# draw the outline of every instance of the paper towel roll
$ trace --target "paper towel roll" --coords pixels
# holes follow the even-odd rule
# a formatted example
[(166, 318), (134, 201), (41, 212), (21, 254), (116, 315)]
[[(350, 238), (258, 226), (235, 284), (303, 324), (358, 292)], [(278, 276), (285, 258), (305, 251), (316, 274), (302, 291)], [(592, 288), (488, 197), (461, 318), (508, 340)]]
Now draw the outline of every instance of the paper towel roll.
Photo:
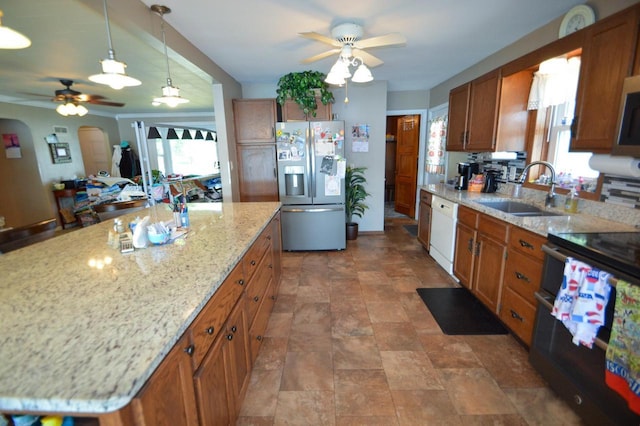
[(621, 176), (640, 177), (640, 160), (632, 157), (624, 156), (598, 155), (593, 155), (589, 160), (589, 166), (594, 170), (607, 174), (611, 174)]

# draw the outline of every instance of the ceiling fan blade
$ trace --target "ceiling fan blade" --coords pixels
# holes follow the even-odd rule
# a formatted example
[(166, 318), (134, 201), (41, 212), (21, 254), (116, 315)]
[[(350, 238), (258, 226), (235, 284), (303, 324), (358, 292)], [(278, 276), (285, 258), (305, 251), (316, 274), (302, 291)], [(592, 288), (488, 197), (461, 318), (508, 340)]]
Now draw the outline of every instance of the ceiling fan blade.
[(357, 49), (353, 49), (352, 55), (355, 57), (361, 58), (363, 60), (367, 67), (371, 68), (376, 67), (385, 63), (380, 59), (370, 54), (363, 50)]
[(300, 36), (306, 38), (311, 39), (325, 43), (334, 46), (338, 47), (341, 46), (341, 43), (334, 39), (320, 34), (315, 32), (302, 32), (304, 33), (299, 33)]
[(114, 102), (99, 100), (98, 100), (91, 99), (87, 101), (87, 103), (97, 105), (109, 106), (116, 107), (122, 107), (126, 105), (123, 103)]
[(315, 61), (320, 60), (335, 54), (341, 51), (341, 49), (333, 49), (322, 53), (305, 59), (300, 62), (302, 63), (310, 63)]
[(400, 45), (406, 44), (406, 38), (402, 34), (398, 33), (391, 33), (386, 35), (368, 38), (363, 40), (360, 40), (354, 43), (354, 47), (360, 49), (378, 47)]

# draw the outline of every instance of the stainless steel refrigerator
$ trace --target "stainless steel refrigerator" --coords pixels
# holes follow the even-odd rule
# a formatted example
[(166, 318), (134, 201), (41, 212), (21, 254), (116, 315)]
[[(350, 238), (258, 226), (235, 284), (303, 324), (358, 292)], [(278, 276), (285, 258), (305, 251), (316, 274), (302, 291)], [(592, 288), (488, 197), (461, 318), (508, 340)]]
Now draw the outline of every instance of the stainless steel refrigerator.
[(283, 205), (281, 210), (282, 248), (289, 251), (325, 250), (341, 250), (346, 248), (345, 190), (344, 175), (346, 164), (344, 157), (344, 121), (323, 121), (321, 122), (295, 122), (277, 123), (276, 132), (279, 196)]

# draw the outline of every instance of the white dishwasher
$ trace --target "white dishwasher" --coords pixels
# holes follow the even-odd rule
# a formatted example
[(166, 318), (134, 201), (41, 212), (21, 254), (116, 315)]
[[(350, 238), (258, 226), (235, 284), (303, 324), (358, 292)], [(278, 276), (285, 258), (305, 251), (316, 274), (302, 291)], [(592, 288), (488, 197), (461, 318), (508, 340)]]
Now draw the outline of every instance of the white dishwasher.
[(456, 228), (458, 204), (444, 199), (434, 195), (432, 198), (432, 211), (431, 230), (430, 249), (429, 254), (451, 275), (453, 275), (453, 264), (455, 244)]

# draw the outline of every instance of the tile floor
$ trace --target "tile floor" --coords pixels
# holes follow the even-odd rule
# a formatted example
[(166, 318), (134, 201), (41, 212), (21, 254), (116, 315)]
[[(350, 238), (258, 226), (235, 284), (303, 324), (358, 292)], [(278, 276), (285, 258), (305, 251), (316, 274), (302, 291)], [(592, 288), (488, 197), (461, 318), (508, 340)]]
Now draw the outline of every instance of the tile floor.
[(283, 253), (283, 276), (278, 299), (270, 320), (265, 340), (255, 364), (237, 425), (564, 425), (580, 425), (580, 421), (564, 403), (557, 399), (528, 363), (526, 350), (509, 335), (485, 336), (445, 336), (415, 291), (417, 287), (456, 286), (455, 282), (434, 262), (402, 225), (416, 222), (406, 217), (385, 219), (385, 234), (361, 235), (341, 252), (325, 252)]

